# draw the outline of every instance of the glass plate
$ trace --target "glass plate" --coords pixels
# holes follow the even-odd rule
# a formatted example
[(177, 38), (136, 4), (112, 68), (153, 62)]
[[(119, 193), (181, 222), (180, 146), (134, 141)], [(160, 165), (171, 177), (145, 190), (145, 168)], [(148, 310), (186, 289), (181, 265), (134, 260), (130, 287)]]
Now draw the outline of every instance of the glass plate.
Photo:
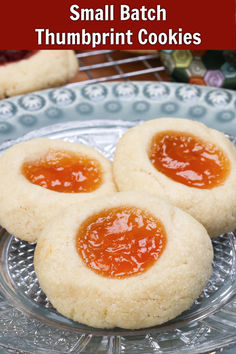
[[(118, 329), (106, 330), (91, 328), (72, 321), (57, 313), (41, 290), (34, 273), (33, 263), (34, 245), (19, 240), (2, 229), (0, 233), (0, 255), (1, 259), (0, 282), (0, 347), (7, 352), (14, 350), (29, 353), (130, 353), (201, 353), (213, 351), (223, 347), (230, 346), (236, 342), (236, 239), (232, 232), (214, 239), (213, 244), (215, 253), (212, 276), (203, 292), (190, 309), (175, 319), (163, 325), (134, 331)], [(78, 142), (95, 147), (111, 160), (117, 142), (122, 134), (131, 127), (141, 122), (140, 118), (144, 119), (144, 115), (140, 115), (134, 112), (135, 95), (126, 97), (113, 99), (117, 94), (115, 90), (120, 84), (115, 84), (102, 85), (106, 90), (106, 96), (99, 100), (101, 109), (104, 105), (104, 101), (112, 95), (114, 106), (118, 103), (122, 106), (121, 110), (130, 112), (121, 119), (117, 119), (106, 111), (104, 115), (105, 120), (95, 120), (85, 119), (82, 123), (80, 113), (76, 119), (68, 117), (73, 107), (86, 103), (91, 99), (84, 97), (84, 101), (60, 104), (60, 109), (66, 117), (58, 119), (62, 122), (55, 125), (46, 119), (45, 110), (55, 109), (55, 103), (51, 102), (55, 90), (49, 90), (4, 101), (0, 105), (8, 103), (16, 106), (17, 111), (11, 118), (15, 120), (12, 124), (12, 130), (7, 139), (0, 135), (1, 141), (0, 152), (19, 141), (42, 136)], [(45, 102), (44, 106), (30, 114), (36, 123), (23, 129), (19, 105), (28, 97), (33, 95), (40, 97)], [(193, 98), (189, 102), (183, 101), (178, 102), (179, 107), (188, 111), (198, 102), (198, 106), (207, 105), (205, 98), (212, 90), (207, 90), (200, 88), (200, 96)], [(137, 95), (143, 95), (143, 102), (148, 101), (150, 111), (155, 111), (156, 102), (152, 103), (150, 98), (146, 98), (145, 93), (153, 83), (132, 83), (130, 87), (136, 87), (138, 91)], [(177, 94), (184, 85), (172, 85), (162, 84), (169, 90), (166, 99), (172, 98), (172, 103), (176, 104)], [(68, 90), (77, 95), (85, 95), (87, 87), (74, 86), (63, 90)], [(208, 110), (212, 113), (211, 117), (213, 126), (219, 114), (219, 108), (209, 106)], [(233, 92), (216, 90), (221, 93), (228, 92), (231, 96), (231, 100), (227, 104), (234, 104), (235, 97)], [(222, 130), (228, 131), (229, 125), (220, 122)], [(41, 123), (42, 129), (38, 125), (40, 114), (44, 116)], [(95, 93), (100, 85), (91, 85)], [(95, 110), (100, 106), (92, 101)], [(147, 119), (156, 117), (147, 114)], [(232, 142), (236, 143), (236, 139), (231, 137)], [(200, 120), (206, 120), (203, 115)], [(7, 117), (4, 122), (9, 122)], [(129, 96), (131, 91), (127, 89)]]

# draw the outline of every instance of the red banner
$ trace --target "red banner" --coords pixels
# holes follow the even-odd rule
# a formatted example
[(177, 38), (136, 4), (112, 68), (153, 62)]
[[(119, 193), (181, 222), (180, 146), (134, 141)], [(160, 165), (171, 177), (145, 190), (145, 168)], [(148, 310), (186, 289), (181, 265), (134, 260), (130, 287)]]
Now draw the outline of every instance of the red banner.
[(6, 1), (1, 2), (0, 39), (0, 49), (130, 49), (236, 49), (235, 0), (199, 0), (195, 1), (185, 0), (133, 1), (129, 0), (121, 1), (100, 0), (95, 6), (93, 0), (66, 0), (62, 1), (48, 0), (23, 0), (14, 2)]

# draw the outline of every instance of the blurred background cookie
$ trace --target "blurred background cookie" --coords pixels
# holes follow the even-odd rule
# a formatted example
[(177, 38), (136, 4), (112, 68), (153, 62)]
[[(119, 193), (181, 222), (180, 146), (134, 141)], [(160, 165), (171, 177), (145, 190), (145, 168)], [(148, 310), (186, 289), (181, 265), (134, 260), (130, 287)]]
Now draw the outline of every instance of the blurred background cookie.
[(66, 208), (71, 202), (76, 201), (83, 203), (86, 199), (111, 193), (115, 191), (110, 162), (101, 154), (94, 149), (84, 145), (57, 140), (43, 138), (32, 140), (14, 145), (0, 157), (0, 224), (17, 237), (31, 242), (36, 241), (42, 230), (51, 218), (62, 208)]
[(55, 218), (44, 230), (37, 243), (34, 261), (35, 269), (40, 285), (50, 301), (57, 310), (65, 316), (84, 324), (95, 327), (106, 328), (118, 327), (134, 329), (152, 326), (168, 321), (187, 309), (199, 295), (206, 284), (211, 273), (211, 265), (213, 254), (210, 238), (203, 226), (188, 214), (163, 200), (142, 192), (122, 192), (84, 202), (82, 206), (76, 203)]
[(119, 191), (134, 190), (143, 190), (160, 196), (188, 212), (205, 226), (210, 236), (214, 237), (226, 232), (235, 230), (236, 224), (236, 149), (223, 133), (207, 127), (201, 123), (185, 119), (169, 118), (161, 118), (136, 126), (125, 133), (118, 143), (114, 159), (114, 177)]
[(0, 99), (16, 95), (61, 85), (66, 83), (75, 76), (78, 70), (78, 61), (73, 50), (0, 50)]

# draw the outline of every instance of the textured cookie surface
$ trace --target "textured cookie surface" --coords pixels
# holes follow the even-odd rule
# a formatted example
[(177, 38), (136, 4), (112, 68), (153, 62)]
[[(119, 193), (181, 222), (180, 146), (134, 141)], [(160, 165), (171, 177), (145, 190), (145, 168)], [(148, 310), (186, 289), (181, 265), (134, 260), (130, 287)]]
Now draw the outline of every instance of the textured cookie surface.
[[(223, 134), (200, 123), (185, 119), (169, 118), (160, 118), (142, 124), (131, 129), (123, 135), (119, 142), (115, 153), (114, 164), (114, 176), (117, 186), (120, 191), (134, 190), (143, 190), (158, 195), (183, 209), (189, 213), (204, 225), (211, 237), (214, 237), (226, 232), (234, 230), (236, 226), (236, 150), (234, 146)], [(230, 163), (230, 171), (224, 183), (210, 189), (201, 189), (187, 186), (181, 183), (175, 181), (159, 171), (154, 167), (149, 158), (148, 154), (153, 136), (159, 132), (170, 130), (192, 134), (206, 142), (217, 146), (224, 152)]]
[[(106, 328), (119, 327), (132, 329), (158, 325), (175, 317), (190, 306), (199, 295), (206, 284), (211, 272), (211, 265), (213, 253), (210, 239), (204, 227), (188, 214), (163, 200), (141, 192), (122, 192), (85, 202), (82, 207), (75, 204), (65, 213), (58, 215), (44, 230), (37, 244), (34, 259), (35, 269), (40, 285), (55, 308), (64, 315), (76, 321), (95, 327)], [(90, 269), (84, 262), (76, 250), (76, 235), (80, 226), (86, 219), (103, 210), (122, 206), (140, 208), (150, 213), (161, 221), (165, 228), (167, 238), (166, 247), (158, 260), (146, 271), (138, 275), (120, 279), (103, 276)]]
[(4, 65), (0, 65), (0, 99), (3, 98), (26, 93), (38, 90), (52, 87), (64, 84), (70, 80), (78, 72), (78, 61), (73, 50), (41, 50), (25, 59), (8, 63)]
[[(62, 208), (66, 208), (71, 202), (76, 201), (83, 203), (84, 200), (97, 196), (101, 196), (115, 191), (115, 187), (113, 181), (111, 166), (110, 162), (101, 154), (92, 148), (84, 145), (51, 139), (41, 138), (27, 141), (15, 145), (5, 152), (0, 158), (0, 224), (17, 237), (31, 242), (36, 241), (39, 236), (42, 229), (53, 216)], [(86, 193), (65, 193), (47, 189), (32, 183), (22, 174), (22, 166), (24, 162), (37, 160), (45, 156), (50, 150), (70, 152), (93, 159), (100, 164), (102, 176), (102, 183), (96, 190)]]

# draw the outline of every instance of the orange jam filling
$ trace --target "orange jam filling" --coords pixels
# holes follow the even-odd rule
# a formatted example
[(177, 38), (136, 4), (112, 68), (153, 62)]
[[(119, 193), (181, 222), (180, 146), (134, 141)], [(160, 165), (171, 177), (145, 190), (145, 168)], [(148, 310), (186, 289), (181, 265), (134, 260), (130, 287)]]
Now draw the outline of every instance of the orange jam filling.
[(97, 189), (102, 184), (102, 173), (100, 165), (97, 161), (84, 156), (81, 156), (71, 152), (65, 151), (57, 151), (51, 150), (43, 157), (34, 161), (24, 162), (21, 169), (22, 174), (27, 178), (29, 182), (54, 191), (68, 193), (74, 193), (91, 192)]
[(159, 171), (175, 181), (186, 185), (192, 187), (203, 189), (209, 189), (223, 184), (227, 177), (230, 170), (230, 163), (226, 155), (221, 149), (214, 145), (203, 141), (193, 135), (187, 133), (172, 131), (164, 131), (154, 136), (149, 153), (150, 160), (155, 168)]
[(123, 278), (142, 273), (148, 270), (156, 261), (160, 256), (164, 249), (166, 244), (166, 235), (164, 227), (158, 219), (149, 213), (138, 208), (130, 207), (118, 207), (105, 210), (88, 218), (80, 227), (76, 237), (76, 248), (78, 253), (86, 265), (91, 269), (102, 276), (116, 278)]

